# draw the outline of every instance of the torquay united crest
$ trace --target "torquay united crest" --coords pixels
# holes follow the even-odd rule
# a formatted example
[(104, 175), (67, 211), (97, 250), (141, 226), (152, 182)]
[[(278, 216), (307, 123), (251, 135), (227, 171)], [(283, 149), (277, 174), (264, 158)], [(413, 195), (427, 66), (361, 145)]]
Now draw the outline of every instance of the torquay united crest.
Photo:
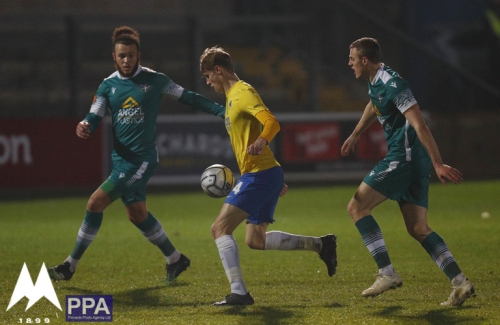
[(62, 309), (44, 263), (41, 268), (35, 284), (33, 284), (30, 274), (26, 265), (26, 263), (24, 263), (6, 311), (7, 311), (24, 297), (29, 299), (26, 309), (27, 310), (43, 297), (47, 298), (51, 303), (62, 311)]

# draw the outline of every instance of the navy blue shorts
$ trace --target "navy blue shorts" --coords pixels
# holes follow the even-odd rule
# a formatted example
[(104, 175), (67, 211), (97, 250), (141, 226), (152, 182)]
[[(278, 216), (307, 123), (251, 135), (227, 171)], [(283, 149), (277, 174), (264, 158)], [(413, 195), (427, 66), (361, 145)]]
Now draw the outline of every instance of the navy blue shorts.
[(278, 166), (270, 169), (258, 172), (244, 174), (238, 181), (235, 186), (226, 199), (225, 202), (241, 209), (251, 215), (247, 218), (247, 222), (254, 224), (269, 223), (274, 223), (273, 216), (278, 199), (284, 184), (284, 177), (282, 168)]

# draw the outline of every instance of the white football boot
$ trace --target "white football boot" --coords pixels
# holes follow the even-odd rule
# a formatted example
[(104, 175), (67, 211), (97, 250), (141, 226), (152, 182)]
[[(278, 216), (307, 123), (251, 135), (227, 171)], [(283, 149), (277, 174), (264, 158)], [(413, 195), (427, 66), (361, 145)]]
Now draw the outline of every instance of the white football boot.
[(398, 273), (394, 271), (393, 275), (389, 276), (387, 275), (383, 275), (379, 273), (376, 274), (376, 279), (374, 283), (371, 287), (367, 289), (362, 292), (362, 296), (367, 297), (374, 297), (379, 295), (386, 291), (402, 286), (402, 280)]
[(470, 297), (476, 297), (475, 289), (471, 282), (466, 277), (461, 284), (456, 286), (452, 286), (452, 291), (447, 301), (441, 303), (440, 305), (445, 306), (458, 306), (462, 305), (465, 300)]

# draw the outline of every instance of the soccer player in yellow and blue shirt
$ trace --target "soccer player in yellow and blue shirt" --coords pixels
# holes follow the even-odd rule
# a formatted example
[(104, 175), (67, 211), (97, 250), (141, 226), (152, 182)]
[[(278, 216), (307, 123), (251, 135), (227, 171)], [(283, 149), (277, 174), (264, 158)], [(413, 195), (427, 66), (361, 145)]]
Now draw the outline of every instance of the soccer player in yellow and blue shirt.
[(231, 292), (224, 300), (214, 303), (215, 306), (251, 305), (254, 301), (244, 283), (240, 267), (238, 245), (232, 234), (239, 224), (246, 220), (246, 243), (251, 249), (268, 250), (307, 250), (317, 252), (326, 265), (330, 277), (335, 273), (337, 264), (336, 245), (336, 237), (332, 234), (319, 237), (303, 236), (277, 231), (266, 231), (270, 223), (274, 222), (273, 215), (279, 197), (285, 194), (287, 190), (282, 169), (268, 146), (280, 129), (279, 123), (263, 102), (259, 95), (252, 86), (239, 79), (234, 71), (230, 54), (220, 47), (206, 48), (200, 59), (200, 70), (206, 79), (206, 83), (219, 93), (225, 93), (226, 97), (225, 124), (240, 171), (242, 175), (226, 199), (210, 231), (216, 243), (222, 263), (231, 286)]
[(111, 175), (91, 196), (88, 202), (85, 218), (79, 230), (75, 246), (72, 252), (63, 263), (48, 270), (52, 280), (67, 280), (71, 279), (83, 254), (96, 235), (101, 225), (104, 210), (113, 202), (120, 198), (125, 207), (128, 218), (142, 233), (147, 239), (161, 250), (167, 261), (166, 270), (166, 281), (174, 281), (178, 275), (189, 267), (191, 261), (173, 246), (160, 223), (149, 211), (146, 204), (146, 185), (158, 165), (158, 156), (155, 142), (156, 132), (156, 121), (158, 116), (162, 98), (166, 96), (202, 111), (222, 117), (225, 111), (224, 107), (209, 99), (179, 86), (164, 74), (149, 69), (140, 65), (140, 40), (138, 32), (126, 25), (115, 29), (112, 36), (113, 50), (112, 56), (117, 70), (104, 80), (99, 87), (90, 109), (90, 113), (77, 125), (76, 132), (78, 137), (86, 140), (98, 127), (107, 109), (110, 113), (112, 121), (113, 146)]
[(341, 149), (342, 156), (346, 156), (353, 150), (362, 133), (374, 122), (378, 120), (384, 131), (388, 147), (388, 153), (364, 179), (348, 205), (348, 211), (362, 237), (364, 243), (372, 255), (379, 269), (375, 283), (361, 294), (366, 297), (372, 297), (402, 285), (402, 279), (394, 269), (390, 260), (380, 228), (371, 213), (373, 209), (388, 198), (397, 201), (404, 219), (408, 233), (419, 242), (450, 280), (453, 288), (448, 300), (441, 304), (445, 306), (461, 305), (468, 297), (475, 294), (474, 286), (463, 274), (443, 239), (429, 227), (427, 219), (429, 179), (433, 166), (440, 181), (446, 186), (446, 179), (458, 185), (463, 179), (460, 171), (443, 163), (436, 143), (422, 116), (419, 106), (414, 97), (408, 82), (400, 77), (396, 72), (380, 61), (380, 48), (377, 40), (370, 38), (361, 38), (350, 45), (349, 66), (353, 69), (356, 79), (367, 79), (370, 99), (360, 120), (352, 133), (344, 143)]

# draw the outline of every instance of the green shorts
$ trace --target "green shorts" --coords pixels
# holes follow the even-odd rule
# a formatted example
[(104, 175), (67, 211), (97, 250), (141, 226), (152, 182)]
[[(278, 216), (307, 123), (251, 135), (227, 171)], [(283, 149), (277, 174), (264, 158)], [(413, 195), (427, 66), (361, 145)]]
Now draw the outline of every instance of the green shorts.
[(428, 195), (430, 174), (432, 170), (432, 164), (430, 159), (421, 159), (417, 161), (392, 161), (384, 159), (378, 163), (372, 171), (364, 178), (364, 182), (374, 189), (390, 199), (398, 202), (401, 208), (405, 203), (409, 203), (428, 208)]
[(146, 200), (146, 189), (147, 183), (156, 170), (157, 164), (156, 162), (149, 162), (145, 161), (141, 163), (134, 163), (121, 159), (113, 160), (112, 170), (108, 179), (100, 186), (110, 197), (114, 201), (120, 197), (124, 205), (129, 205), (138, 202)]

